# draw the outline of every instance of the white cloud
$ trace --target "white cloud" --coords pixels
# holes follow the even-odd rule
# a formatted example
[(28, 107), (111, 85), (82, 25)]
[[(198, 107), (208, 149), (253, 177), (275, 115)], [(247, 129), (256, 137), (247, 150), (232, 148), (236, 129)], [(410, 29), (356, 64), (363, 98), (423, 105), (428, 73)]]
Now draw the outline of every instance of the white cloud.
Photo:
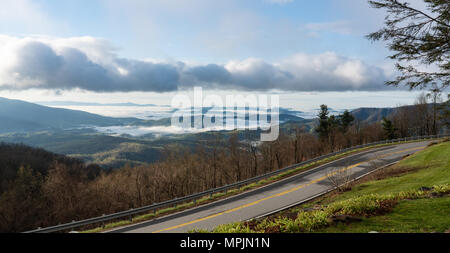
[(366, 70), (364, 65), (360, 61), (356, 60), (349, 60), (337, 66), (333, 72), (336, 76), (345, 78), (347, 80), (356, 85), (361, 84), (366, 80)]
[(159, 92), (174, 91), (199, 85), (205, 88), (248, 90), (334, 91), (353, 90), (377, 90), (386, 88), (383, 83), (387, 76), (381, 68), (369, 65), (358, 59), (350, 59), (330, 52), (317, 55), (297, 54), (276, 62), (269, 62), (256, 58), (230, 61), (224, 64), (193, 65), (185, 62), (177, 61), (134, 60), (118, 57), (116, 49), (107, 40), (90, 37), (59, 38), (43, 37), (26, 37), (22, 38), (0, 35), (0, 90), (23, 90), (33, 88), (59, 90), (69, 90), (78, 89), (98, 92), (135, 91), (152, 91)]
[(280, 69), (290, 73), (295, 76), (294, 81), (290, 87), (295, 90), (312, 91), (333, 91), (356, 90), (369, 90), (386, 89), (383, 85), (386, 78), (383, 70), (375, 66), (371, 66), (360, 60), (347, 58), (336, 54), (332, 52), (327, 52), (322, 54), (316, 55), (298, 54), (284, 60), (280, 64)]

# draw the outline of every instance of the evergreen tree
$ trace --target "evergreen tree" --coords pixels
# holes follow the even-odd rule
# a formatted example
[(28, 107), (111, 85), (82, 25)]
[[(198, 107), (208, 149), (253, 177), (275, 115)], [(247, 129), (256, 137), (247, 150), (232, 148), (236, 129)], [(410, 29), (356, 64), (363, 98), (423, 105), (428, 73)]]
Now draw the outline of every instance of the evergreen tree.
[(342, 125), (340, 116), (336, 117), (335, 115), (331, 115), (328, 119), (328, 125), (329, 133), (331, 130), (340, 129), (341, 129)]
[(345, 110), (339, 117), (340, 119), (341, 129), (343, 133), (347, 132), (348, 128), (352, 123), (355, 119), (353, 115), (347, 110)]
[(322, 140), (326, 140), (328, 139), (329, 131), (329, 124), (328, 115), (329, 113), (327, 105), (324, 105), (324, 104), (320, 106), (320, 110), (318, 114), (319, 121), (319, 125), (317, 126), (315, 130), (316, 132)]
[[(423, 0), (426, 5), (426, 10), (421, 10), (414, 8), (407, 2), (396, 0), (372, 0), (368, 3), (374, 8), (386, 10), (388, 14), (385, 19), (385, 27), (378, 31), (366, 36), (373, 41), (383, 40), (388, 42), (388, 48), (395, 53), (390, 58), (397, 61), (396, 67), (401, 74), (394, 80), (385, 84), (397, 86), (402, 83), (411, 88), (425, 88), (429, 85), (436, 85), (440, 91), (449, 86), (450, 80), (450, 0)], [(418, 65), (430, 66), (429, 71), (417, 69)]]
[(386, 137), (390, 140), (395, 138), (395, 133), (397, 129), (394, 126), (391, 120), (390, 120), (385, 117), (383, 117), (382, 123), (383, 129), (385, 132)]

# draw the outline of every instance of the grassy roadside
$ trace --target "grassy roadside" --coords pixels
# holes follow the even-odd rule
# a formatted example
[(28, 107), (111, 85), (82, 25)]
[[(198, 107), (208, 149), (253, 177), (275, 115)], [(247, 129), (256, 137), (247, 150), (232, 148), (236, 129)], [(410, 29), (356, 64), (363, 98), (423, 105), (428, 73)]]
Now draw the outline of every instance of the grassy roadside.
[[(376, 148), (400, 144), (399, 142), (394, 144), (388, 143), (390, 144), (381, 144), (369, 147), (362, 148), (350, 151), (331, 157), (293, 169), (288, 171), (239, 188), (230, 190), (226, 192), (222, 192), (216, 193), (211, 196), (206, 196), (196, 201), (196, 203), (191, 202), (180, 204), (175, 207), (166, 208), (159, 210), (155, 213), (148, 213), (134, 217), (132, 221), (128, 220), (123, 220), (106, 224), (104, 226), (80, 232), (85, 233), (96, 233), (110, 230), (116, 228), (134, 224), (178, 212), (191, 208), (206, 204), (235, 195), (270, 184), (283, 179), (319, 166), (342, 158), (346, 156), (356, 154)], [(409, 141), (403, 143), (418, 142), (416, 141)]]
[(414, 200), (404, 200), (399, 202), (398, 205), (393, 208), (392, 212), (385, 215), (367, 218), (363, 218), (361, 222), (347, 224), (341, 223), (322, 229), (317, 230), (316, 232), (329, 233), (366, 233), (372, 231), (391, 233), (413, 233), (436, 232), (447, 232), (450, 228), (449, 214), (450, 210), (450, 196), (447, 195), (446, 197)]
[[(431, 147), (405, 159), (396, 165), (377, 172), (353, 186), (351, 190), (343, 193), (333, 192), (310, 202), (261, 220), (222, 225), (214, 229), (213, 232), (224, 233), (241, 232), (245, 233), (260, 232), (271, 233), (288, 232), (347, 232), (351, 233), (375, 231), (382, 232), (444, 232), (450, 229), (450, 221), (448, 217), (450, 210), (450, 142), (447, 141)], [(192, 231), (196, 232), (208, 232), (206, 231)]]

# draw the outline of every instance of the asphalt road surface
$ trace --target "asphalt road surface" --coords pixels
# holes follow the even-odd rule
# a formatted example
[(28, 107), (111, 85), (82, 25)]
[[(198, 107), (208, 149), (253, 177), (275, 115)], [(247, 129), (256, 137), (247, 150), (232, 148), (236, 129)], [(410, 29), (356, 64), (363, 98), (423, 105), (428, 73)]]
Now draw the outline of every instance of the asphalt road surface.
[(411, 143), (399, 144), (375, 149), (343, 158), (290, 177), (263, 187), (208, 204), (163, 217), (109, 231), (113, 233), (172, 233), (187, 232), (193, 229), (205, 229), (210, 230), (219, 225), (247, 220), (265, 215), (290, 206), (298, 204), (332, 188), (330, 181), (327, 176), (331, 171), (338, 169), (346, 170), (354, 179), (379, 167), (401, 160), (405, 155), (412, 154), (423, 149), (428, 145), (429, 141)]

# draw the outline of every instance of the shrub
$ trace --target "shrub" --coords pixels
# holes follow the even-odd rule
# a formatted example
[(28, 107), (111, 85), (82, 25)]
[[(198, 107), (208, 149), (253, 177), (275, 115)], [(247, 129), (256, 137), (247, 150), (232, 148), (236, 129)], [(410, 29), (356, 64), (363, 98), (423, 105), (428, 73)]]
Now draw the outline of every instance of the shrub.
[(391, 194), (385, 195), (369, 194), (371, 195), (366, 195), (359, 197), (346, 200), (334, 203), (327, 208), (330, 213), (338, 213), (348, 215), (362, 215), (367, 216), (372, 215), (378, 212), (383, 207), (382, 203), (388, 200), (394, 200), (395, 196)]
[(450, 193), (450, 185), (435, 185), (437, 186), (433, 186), (433, 192), (440, 194), (443, 194)]
[(207, 230), (203, 229), (195, 229), (188, 231), (188, 233), (211, 233)]
[(277, 226), (280, 228), (280, 232), (291, 233), (295, 233), (300, 231), (300, 228), (298, 223), (297, 223), (293, 220), (286, 217), (281, 217), (277, 219), (276, 219), (274, 223), (275, 223), (275, 226)]
[(255, 233), (247, 226), (246, 226), (239, 222), (236, 223), (220, 225), (213, 230), (213, 233)]
[(426, 195), (426, 192), (421, 190), (412, 190), (410, 191), (406, 191), (398, 193), (397, 192), (396, 198), (400, 200), (405, 199), (416, 199), (422, 197)]
[(325, 211), (315, 211), (307, 212), (301, 211), (298, 215), (297, 219), (295, 221), (299, 226), (302, 231), (309, 232), (313, 231), (315, 229), (328, 225), (329, 221), (328, 222), (329, 213)]

